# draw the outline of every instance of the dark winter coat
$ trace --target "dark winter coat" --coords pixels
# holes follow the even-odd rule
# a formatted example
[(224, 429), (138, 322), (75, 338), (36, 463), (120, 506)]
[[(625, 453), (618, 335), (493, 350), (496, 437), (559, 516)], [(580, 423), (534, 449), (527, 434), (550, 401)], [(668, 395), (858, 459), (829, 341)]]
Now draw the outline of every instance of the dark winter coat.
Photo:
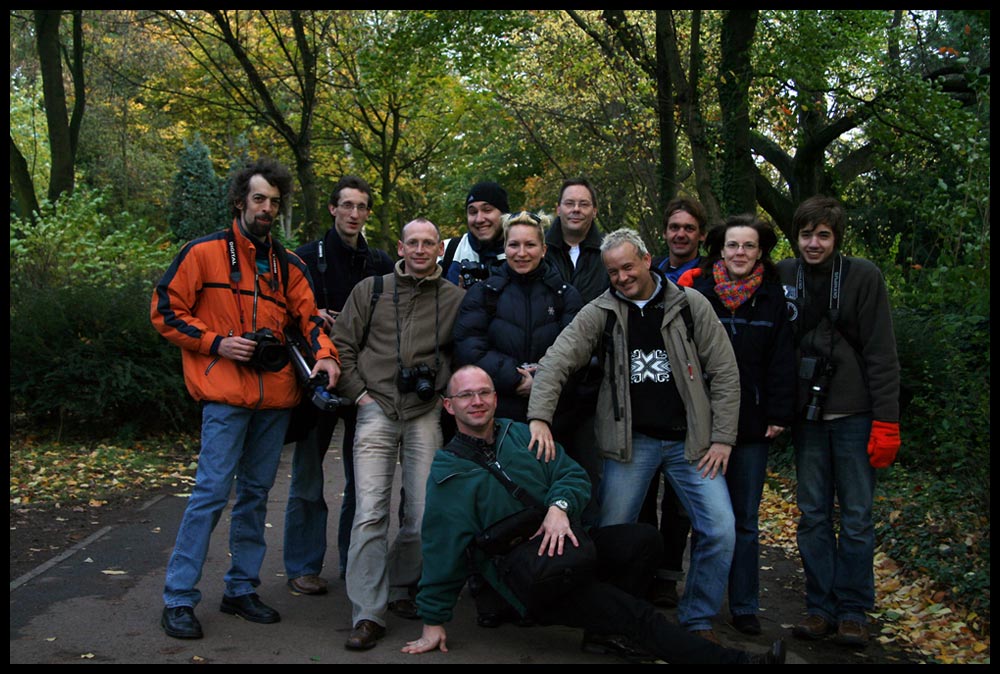
[(545, 240), (547, 247), (545, 259), (552, 265), (563, 280), (576, 288), (585, 304), (603, 293), (610, 285), (608, 274), (603, 262), (600, 246), (603, 237), (598, 230), (596, 222), (592, 224), (587, 235), (580, 245), (580, 255), (575, 267), (569, 254), (570, 247), (564, 242), (561, 223), (557, 216), (546, 235)]
[[(313, 282), (318, 307), (338, 312), (342, 310), (347, 299), (354, 286), (363, 279), (372, 276), (380, 276), (393, 273), (394, 263), (384, 251), (369, 247), (363, 235), (359, 234), (357, 247), (353, 248), (344, 243), (335, 227), (331, 227), (321, 240), (313, 241), (299, 247), (295, 251), (307, 265)], [(325, 270), (320, 270), (320, 242), (322, 246)]]
[(578, 291), (563, 280), (544, 259), (537, 269), (525, 276), (514, 272), (508, 264), (498, 266), (491, 277), (469, 289), (463, 299), (453, 332), (457, 365), (475, 364), (483, 369), (492, 377), (499, 397), (497, 416), (525, 421), (528, 399), (515, 393), (522, 376), (516, 369), (524, 363), (538, 363), (564, 327), (570, 323), (582, 306), (583, 302)]
[(715, 284), (710, 271), (698, 277), (693, 287), (707, 297), (726, 330), (732, 344), (739, 370), (741, 395), (738, 437), (738, 444), (764, 441), (768, 425), (790, 427), (793, 419), (796, 379), (796, 363), (791, 325), (789, 321), (782, 287), (776, 282), (764, 282), (751, 297), (734, 312), (730, 311), (719, 298), (714, 289)]

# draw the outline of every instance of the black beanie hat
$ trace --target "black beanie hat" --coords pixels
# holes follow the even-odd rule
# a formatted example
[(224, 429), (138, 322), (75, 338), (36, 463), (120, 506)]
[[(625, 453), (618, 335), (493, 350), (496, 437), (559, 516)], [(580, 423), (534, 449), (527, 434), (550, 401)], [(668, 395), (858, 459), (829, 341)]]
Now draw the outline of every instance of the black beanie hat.
[(503, 213), (510, 213), (507, 193), (498, 183), (489, 181), (484, 181), (476, 184), (471, 188), (466, 201), (466, 206), (474, 202), (481, 201), (487, 202), (495, 207)]

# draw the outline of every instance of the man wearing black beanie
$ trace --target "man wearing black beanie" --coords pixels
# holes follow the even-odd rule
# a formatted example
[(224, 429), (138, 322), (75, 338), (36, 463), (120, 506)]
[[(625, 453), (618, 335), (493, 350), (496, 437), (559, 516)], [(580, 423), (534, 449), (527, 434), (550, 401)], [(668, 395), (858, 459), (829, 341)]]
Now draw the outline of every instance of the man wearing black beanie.
[(441, 261), (441, 265), (449, 281), (467, 288), (471, 284), (486, 278), (492, 266), (505, 259), (502, 227), (500, 221), (502, 216), (510, 211), (507, 192), (496, 182), (482, 181), (472, 186), (465, 201), (468, 232), (460, 237), (451, 240)]

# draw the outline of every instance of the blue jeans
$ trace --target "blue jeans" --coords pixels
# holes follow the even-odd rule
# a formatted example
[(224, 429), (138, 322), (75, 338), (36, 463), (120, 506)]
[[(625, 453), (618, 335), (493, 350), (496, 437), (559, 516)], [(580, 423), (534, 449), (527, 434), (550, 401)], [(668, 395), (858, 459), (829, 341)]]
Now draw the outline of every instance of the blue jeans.
[(737, 444), (733, 449), (726, 473), (726, 480), (734, 513), (736, 538), (732, 565), (730, 570), (728, 595), (730, 612), (733, 616), (744, 615), (755, 615), (759, 609), (759, 508), (766, 476), (769, 442)]
[(677, 494), (690, 518), (693, 529), (689, 571), (682, 599), (678, 607), (678, 620), (689, 631), (712, 629), (712, 618), (717, 614), (725, 593), (735, 542), (734, 516), (725, 479), (720, 475), (714, 479), (702, 478), (696, 463), (685, 459), (683, 441), (662, 441), (634, 432), (632, 438), (633, 458), (627, 463), (606, 459), (600, 489), (600, 526), (636, 522), (651, 479), (661, 467)]
[(305, 438), (295, 444), (292, 460), (291, 480), (285, 515), (284, 546), (284, 562), (287, 579), (293, 579), (309, 575), (319, 575), (323, 567), (327, 546), (328, 507), (324, 497), (325, 485), (323, 463), (338, 419), (337, 415), (321, 414)]
[[(798, 485), (798, 506), (802, 513), (798, 524), (797, 541), (806, 577), (806, 596), (807, 612), (833, 622), (847, 620), (866, 622), (865, 612), (874, 609), (874, 582), (873, 563), (875, 539), (872, 511), (876, 478), (867, 453), (871, 424), (871, 415), (859, 414), (828, 421), (798, 421), (793, 432)], [(835, 530), (835, 501), (839, 506), (839, 530)]]
[[(366, 619), (384, 626), (388, 602), (408, 597), (410, 587), (418, 583), (422, 568), (421, 538), (420, 534), (425, 502), (426, 485), (434, 455), (442, 446), (440, 405), (420, 416), (406, 421), (389, 418), (377, 403), (371, 402), (358, 407), (354, 460), (357, 506), (351, 537), (346, 578), (347, 594), (352, 603), (352, 625)], [(401, 466), (404, 501), (404, 515), (395, 540), (389, 545), (389, 530), (393, 484), (397, 465)]]
[(196, 606), (202, 595), (196, 588), (201, 576), (212, 533), (229, 499), (235, 477), (236, 499), (231, 516), (229, 543), (231, 565), (224, 578), (226, 596), (235, 597), (253, 593), (260, 582), (259, 574), (266, 549), (264, 537), (268, 493), (274, 482), (291, 410), (256, 410), (217, 403), (204, 403), (202, 410), (201, 446), (195, 483), (179, 528), (173, 552), (168, 563), (163, 597), (166, 607)]

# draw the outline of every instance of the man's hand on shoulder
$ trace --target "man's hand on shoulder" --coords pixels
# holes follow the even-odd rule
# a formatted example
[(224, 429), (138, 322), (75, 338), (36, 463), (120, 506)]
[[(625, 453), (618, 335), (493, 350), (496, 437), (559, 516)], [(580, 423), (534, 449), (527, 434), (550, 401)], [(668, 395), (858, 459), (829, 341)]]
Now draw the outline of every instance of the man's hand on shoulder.
[(529, 427), (531, 435), (528, 446), (529, 450), (534, 449), (536, 452), (536, 458), (548, 462), (555, 458), (556, 454), (555, 443), (548, 423), (538, 419), (534, 419), (529, 421)]
[(443, 625), (428, 625), (424, 624), (422, 636), (417, 640), (408, 642), (401, 650), (401, 652), (413, 654), (425, 653), (439, 648), (443, 652), (448, 652), (446, 641), (447, 635)]

